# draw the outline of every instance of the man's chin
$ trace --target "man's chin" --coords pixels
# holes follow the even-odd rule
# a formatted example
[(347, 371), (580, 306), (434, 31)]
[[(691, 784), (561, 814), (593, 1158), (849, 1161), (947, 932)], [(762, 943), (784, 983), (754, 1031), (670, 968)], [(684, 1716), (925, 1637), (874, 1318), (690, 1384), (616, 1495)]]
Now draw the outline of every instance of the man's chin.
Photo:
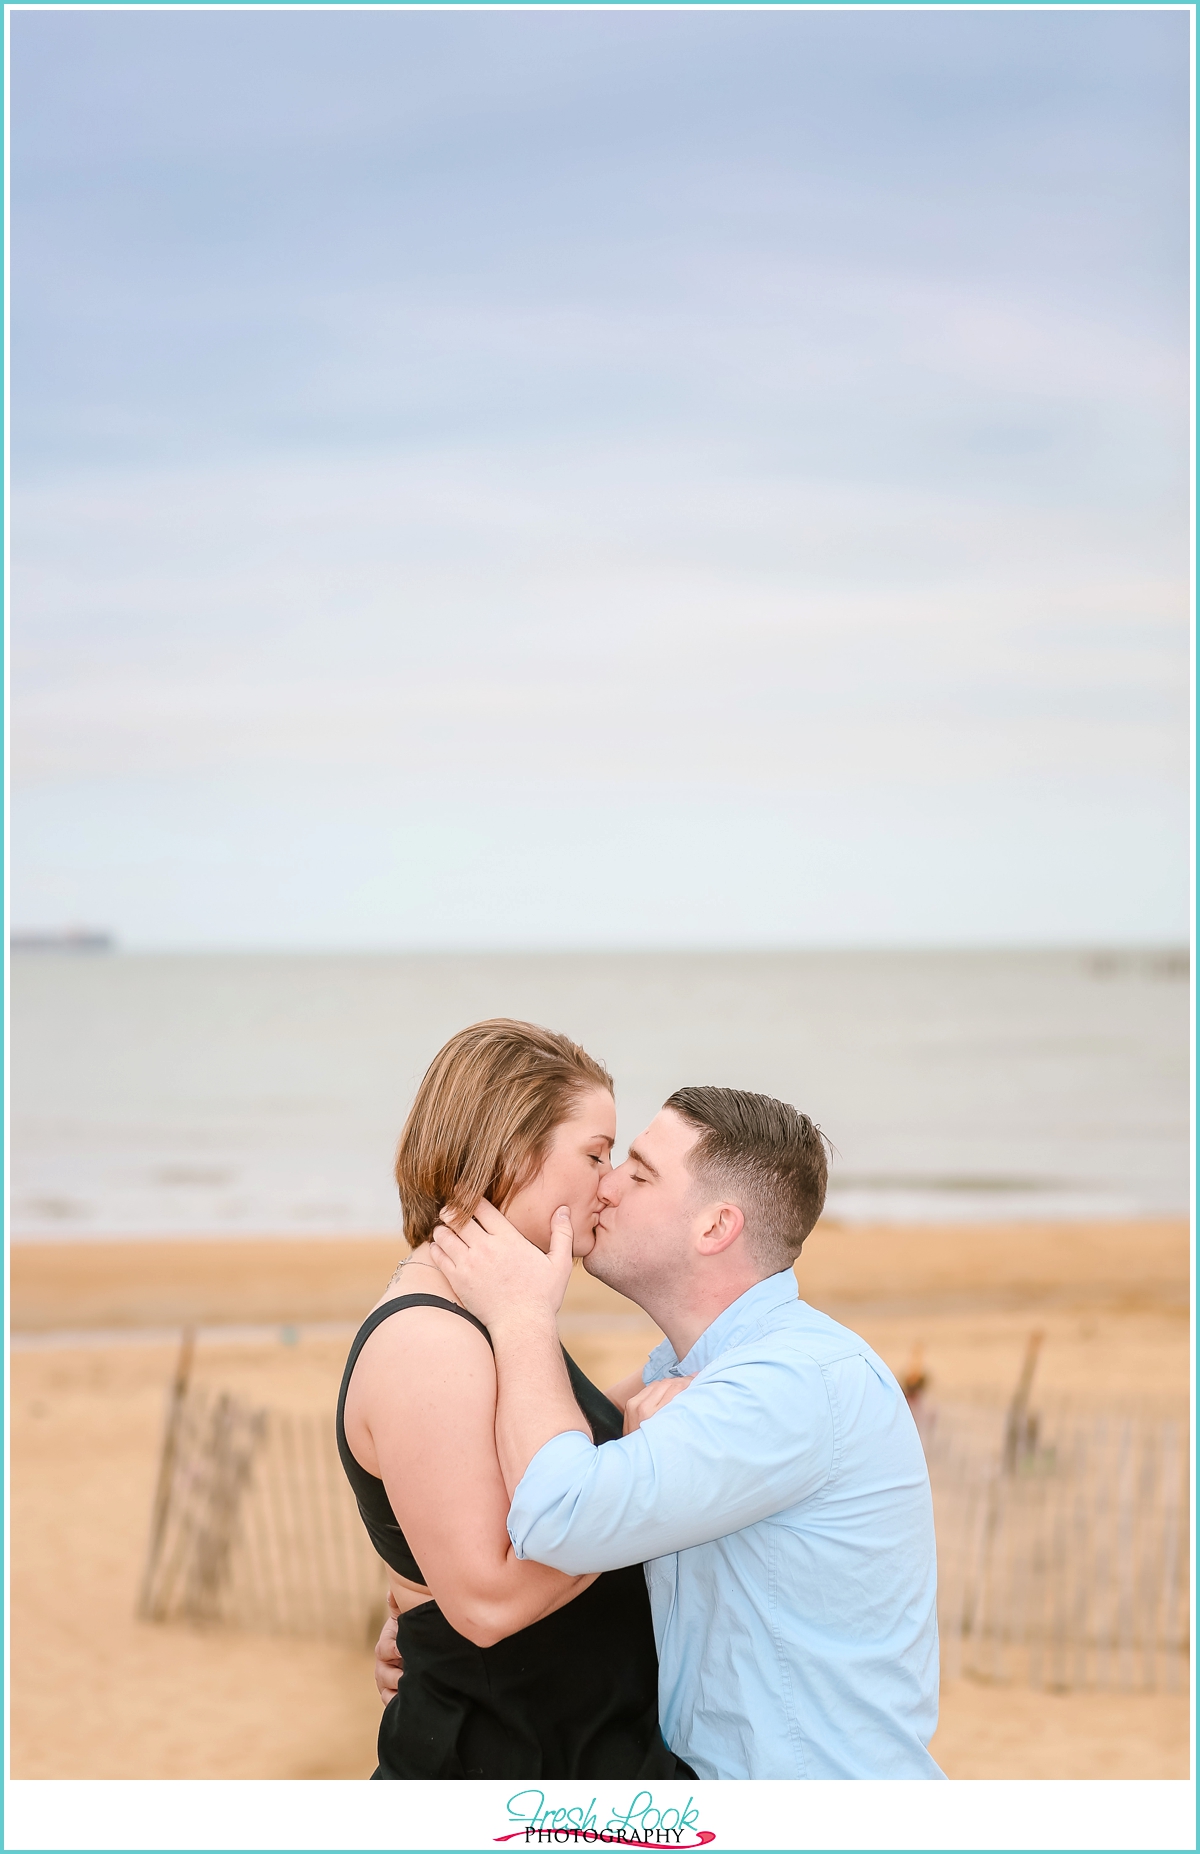
[(606, 1279), (604, 1264), (603, 1243), (602, 1233), (598, 1228), (594, 1235), (592, 1246), (583, 1259), (583, 1266), (584, 1270), (600, 1279)]

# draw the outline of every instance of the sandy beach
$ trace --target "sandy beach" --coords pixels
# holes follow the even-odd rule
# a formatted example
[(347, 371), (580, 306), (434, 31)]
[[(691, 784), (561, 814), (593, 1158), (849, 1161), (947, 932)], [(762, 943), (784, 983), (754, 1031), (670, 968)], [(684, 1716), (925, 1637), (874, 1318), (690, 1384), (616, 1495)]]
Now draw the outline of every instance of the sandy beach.
[[(368, 1777), (378, 1709), (367, 1651), (323, 1642), (138, 1622), (134, 1618), (170, 1376), (183, 1324), (199, 1326), (196, 1379), (280, 1410), (330, 1412), (351, 1329), (380, 1291), (398, 1256), (387, 1238), (29, 1243), (12, 1248), (12, 1768), (14, 1777)], [(844, 1228), (823, 1222), (797, 1267), (802, 1295), (862, 1333), (898, 1372), (920, 1344), (933, 1395), (1004, 1397), (1013, 1386), (1031, 1329), (1044, 1331), (1038, 1390), (1084, 1402), (1154, 1398), (1182, 1404), (1188, 1395), (1188, 1227), (1181, 1220), (1130, 1223)], [(1188, 1775), (1188, 1705), (1186, 1695), (1040, 1692), (961, 1679), (946, 1686), (935, 1753), (951, 1777), (1180, 1777)], [(659, 1335), (643, 1314), (576, 1269), (562, 1318), (563, 1340), (601, 1385), (639, 1364)]]

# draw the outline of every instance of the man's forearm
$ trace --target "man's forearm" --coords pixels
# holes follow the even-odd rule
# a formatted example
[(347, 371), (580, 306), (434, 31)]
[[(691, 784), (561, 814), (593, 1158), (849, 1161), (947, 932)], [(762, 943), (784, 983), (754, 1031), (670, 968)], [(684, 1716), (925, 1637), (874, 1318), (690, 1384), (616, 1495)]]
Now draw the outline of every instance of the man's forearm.
[(575, 1430), (592, 1439), (572, 1393), (553, 1316), (538, 1308), (522, 1308), (494, 1323), (490, 1329), (495, 1352), (498, 1387), (496, 1435), (499, 1462), (510, 1500), (535, 1453), (556, 1435)]

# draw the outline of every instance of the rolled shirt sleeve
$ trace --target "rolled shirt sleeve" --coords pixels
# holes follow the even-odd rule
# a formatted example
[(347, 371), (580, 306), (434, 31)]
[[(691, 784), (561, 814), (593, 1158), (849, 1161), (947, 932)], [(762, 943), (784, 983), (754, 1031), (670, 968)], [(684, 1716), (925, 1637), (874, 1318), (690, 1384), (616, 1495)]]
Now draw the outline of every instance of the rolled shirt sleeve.
[(553, 1437), (535, 1454), (514, 1494), (507, 1526), (516, 1554), (573, 1574), (603, 1571), (678, 1552), (729, 1534), (797, 1504), (824, 1486), (833, 1465), (834, 1424), (825, 1374), (811, 1359), (771, 1357), (750, 1350), (725, 1354), (630, 1436), (597, 1447), (576, 1430)]

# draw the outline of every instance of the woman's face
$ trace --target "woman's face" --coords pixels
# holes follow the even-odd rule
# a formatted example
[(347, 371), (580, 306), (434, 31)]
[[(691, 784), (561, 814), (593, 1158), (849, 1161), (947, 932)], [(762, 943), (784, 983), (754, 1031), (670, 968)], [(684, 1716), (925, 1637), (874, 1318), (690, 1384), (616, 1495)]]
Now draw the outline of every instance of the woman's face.
[(595, 1243), (595, 1225), (601, 1206), (598, 1194), (599, 1181), (611, 1170), (611, 1154), (616, 1132), (615, 1105), (612, 1095), (601, 1086), (577, 1098), (574, 1112), (554, 1129), (542, 1170), (531, 1182), (517, 1191), (503, 1208), (504, 1214), (525, 1237), (545, 1252), (549, 1247), (551, 1217), (560, 1205), (569, 1207), (574, 1233), (574, 1255), (588, 1255)]

